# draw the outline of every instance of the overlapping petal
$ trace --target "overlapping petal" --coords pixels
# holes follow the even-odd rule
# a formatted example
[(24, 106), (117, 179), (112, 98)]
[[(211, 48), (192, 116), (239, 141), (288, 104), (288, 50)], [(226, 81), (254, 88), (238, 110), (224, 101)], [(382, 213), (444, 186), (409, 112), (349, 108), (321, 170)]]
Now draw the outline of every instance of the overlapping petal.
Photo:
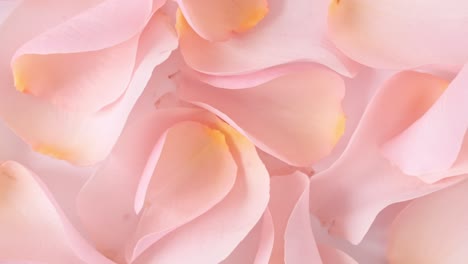
[(114, 263), (104, 257), (82, 238), (70, 224), (41, 182), (33, 173), (16, 162), (8, 161), (0, 165), (0, 230), (2, 234), (0, 238), (0, 261), (10, 263), (23, 263), (27, 262), (42, 263), (94, 263), (110, 264)]
[[(379, 90), (369, 105), (347, 148), (339, 159), (328, 169), (314, 176), (311, 181), (311, 209), (329, 229), (332, 234), (339, 235), (357, 244), (367, 231), (378, 212), (390, 204), (415, 198), (432, 192), (448, 186), (460, 180), (456, 177), (431, 184), (427, 184), (414, 177), (403, 174), (399, 169), (391, 164), (380, 152), (380, 147), (387, 141), (404, 130), (424, 114), (440, 96), (448, 85), (447, 81), (428, 74), (413, 72), (404, 72), (394, 76)], [(445, 173), (453, 175), (464, 174), (447, 171)], [(466, 163), (467, 159), (460, 162)]]
[(290, 164), (298, 166), (309, 166), (330, 152), (343, 133), (345, 122), (341, 107), (341, 101), (344, 95), (344, 83), (338, 75), (321, 66), (313, 66), (299, 72), (290, 73), (260, 85), (243, 89), (222, 89), (188, 78), (182, 78), (179, 83), (178, 94), (182, 99), (211, 110), (245, 135), (264, 151)]
[(206, 39), (212, 41), (222, 41), (227, 39), (233, 35), (245, 32), (258, 24), (268, 13), (268, 0), (205, 0), (201, 1), (187, 0), (178, 0), (179, 7), (187, 21), (197, 34)]
[[(183, 16), (179, 16), (178, 27), (181, 52), (188, 65), (197, 71), (211, 75), (236, 75), (257, 72), (272, 67), (293, 62), (301, 62), (306, 61), (319, 63), (325, 65), (342, 74), (350, 76), (356, 72), (358, 66), (335, 49), (326, 36), (326, 21), (328, 1), (318, 0), (268, 0), (268, 6), (269, 12), (265, 18), (255, 27), (244, 33), (222, 42), (214, 42), (206, 40), (199, 36), (190, 24)], [(212, 27), (221, 22), (212, 20), (212, 14), (199, 18), (206, 23), (213, 23)], [(247, 1), (252, 5), (263, 1)], [(284, 45), (284, 40), (287, 40), (287, 45)], [(222, 3), (228, 1), (216, 1)]]
[(170, 26), (168, 18), (161, 14), (155, 14), (139, 38), (135, 65), (130, 82), (124, 93), (119, 96), (112, 104), (94, 113), (64, 111), (64, 110), (37, 98), (19, 93), (13, 89), (13, 81), (6, 68), (1, 71), (3, 83), (0, 92), (1, 98), (10, 98), (0, 104), (0, 114), (10, 127), (37, 151), (60, 159), (64, 159), (76, 164), (87, 165), (104, 159), (112, 148), (123, 127), (131, 109), (146, 85), (155, 66), (159, 64), (167, 58), (172, 50), (176, 48), (177, 44), (174, 31)]
[[(218, 127), (225, 135), (232, 154), (238, 166), (238, 171), (235, 184), (227, 196), (219, 203), (206, 213), (167, 235), (147, 250), (135, 263), (143, 263), (154, 262), (161, 263), (184, 263), (188, 262), (201, 263), (218, 263), (227, 257), (250, 232), (261, 218), (266, 208), (269, 197), (269, 176), (257, 154), (254, 146), (244, 137), (227, 125), (221, 123)], [(197, 242), (192, 241), (196, 238)], [(180, 254), (183, 250), (184, 254)]]
[(468, 205), (466, 202), (468, 191), (468, 182), (465, 181), (456, 185), (411, 202), (397, 217), (392, 226), (387, 255), (390, 264), (422, 263), (432, 264), (439, 263), (449, 263), (458, 264), (465, 263), (468, 257), (468, 253), (466, 249), (468, 245), (468, 230), (466, 224), (468, 220)]
[(429, 64), (446, 65), (464, 65), (468, 60), (468, 52), (466, 48), (468, 44), (468, 18), (466, 14), (468, 10), (468, 2), (461, 0), (451, 0), (442, 2), (437, 0), (414, 1), (398, 0), (385, 0), (381, 1), (367, 0), (335, 0), (331, 3), (329, 15), (329, 29), (331, 38), (340, 50), (352, 59), (369, 66), (381, 68), (407, 69)]
[[(160, 263), (174, 263), (190, 261), (199, 262), (218, 262), (226, 258), (250, 231), (260, 219), (267, 205), (269, 176), (259, 158), (253, 145), (227, 125), (202, 109), (177, 107), (161, 109), (142, 118), (126, 129), (108, 162), (91, 180), (83, 190), (79, 199), (79, 206), (83, 223), (100, 250), (111, 253), (113, 259), (123, 259), (122, 253), (126, 252), (126, 260), (138, 263), (153, 261)], [(193, 244), (194, 236), (202, 242)], [(101, 196), (103, 189), (108, 194), (105, 198)], [(176, 254), (183, 247), (185, 254)], [(129, 150), (133, 153), (132, 158), (128, 157)], [(227, 223), (233, 228), (224, 228)], [(242, 214), (242, 219), (236, 218)]]
[[(451, 83), (433, 106), (418, 120), (403, 132), (388, 142), (383, 146), (383, 150), (386, 156), (393, 163), (399, 166), (401, 170), (407, 174), (415, 175), (425, 182), (432, 183), (451, 175), (444, 172), (452, 168), (457, 160), (464, 141), (466, 132), (468, 128), (468, 104), (465, 102), (468, 97), (468, 66), (466, 66)], [(466, 172), (468, 170), (468, 163), (463, 165)]]

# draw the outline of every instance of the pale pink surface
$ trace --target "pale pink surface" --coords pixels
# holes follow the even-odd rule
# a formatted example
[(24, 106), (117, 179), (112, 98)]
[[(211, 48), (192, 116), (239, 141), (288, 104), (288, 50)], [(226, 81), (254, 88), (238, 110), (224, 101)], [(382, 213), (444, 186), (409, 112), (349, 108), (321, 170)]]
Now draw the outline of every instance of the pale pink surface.
[[(107, 163), (88, 183), (80, 194), (78, 202), (81, 217), (89, 235), (101, 251), (115, 259), (121, 260), (125, 258), (130, 261), (136, 258), (136, 263), (146, 263), (150, 261), (161, 263), (184, 263), (190, 260), (196, 263), (218, 262), (227, 257), (259, 221), (267, 206), (269, 177), (252, 144), (208, 112), (199, 109), (170, 107), (144, 116), (137, 122), (132, 122), (125, 131)], [(132, 152), (132, 158), (128, 157), (128, 152)], [(209, 132), (209, 139), (203, 134)], [(135, 208), (140, 212), (140, 216), (136, 214)], [(107, 195), (102, 197), (104, 188)], [(199, 176), (192, 174), (198, 170)], [(184, 254), (178, 254), (183, 248)], [(216, 164), (210, 165), (215, 160)]]
[(333, 0), (330, 7), (329, 16), (329, 31), (331, 38), (338, 48), (351, 58), (366, 65), (381, 68), (412, 68), (428, 64), (453, 65), (464, 65), (468, 60), (468, 26), (468, 19), (466, 15), (468, 11), (468, 2), (461, 0), (449, 0), (445, 1), (433, 0), (416, 0), (412, 1), (402, 0), (345, 0), (341, 1)]
[[(466, 66), (450, 84), (434, 105), (419, 119), (403, 132), (388, 142), (383, 146), (383, 150), (386, 157), (390, 159), (392, 163), (397, 164), (404, 173), (417, 176), (422, 180), (429, 183), (433, 183), (439, 180), (443, 177), (452, 176), (443, 173), (450, 169), (456, 161), (463, 144), (468, 125), (468, 105), (466, 101), (468, 97), (468, 66)], [(468, 163), (466, 163), (463, 170), (468, 171)]]
[(270, 259), (273, 247), (274, 239), (274, 228), (270, 211), (267, 209), (265, 212), (263, 217), (244, 239), (239, 244), (227, 258), (220, 263), (223, 264), (252, 263), (254, 264), (268, 263)]
[(180, 9), (190, 25), (199, 36), (211, 41), (223, 41), (235, 36), (248, 30), (255, 26), (268, 12), (268, 0), (177, 0)]
[(309, 166), (320, 159), (329, 154), (341, 135), (345, 120), (342, 112), (341, 103), (344, 93), (344, 83), (338, 75), (321, 66), (315, 66), (298, 72), (286, 74), (261, 85), (232, 90), (217, 88), (189, 78), (182, 78), (179, 83), (177, 93), (180, 98), (205, 108), (217, 114), (232, 126), (245, 135), (264, 151), (292, 165), (299, 166)]
[(388, 250), (388, 260), (390, 264), (423, 263), (432, 264), (441, 263), (460, 264), (465, 263), (468, 258), (468, 253), (466, 249), (468, 245), (468, 204), (466, 203), (468, 192), (468, 181), (464, 181), (456, 185), (416, 200), (412, 202), (402, 211), (393, 224), (389, 241)]
[[(356, 63), (343, 56), (340, 52), (336, 50), (326, 36), (326, 20), (329, 1), (325, 0), (269, 0), (268, 5), (269, 11), (266, 17), (256, 26), (247, 32), (237, 35), (226, 41), (220, 42), (207, 41), (201, 37), (185, 23), (180, 31), (180, 50), (188, 65), (197, 71), (212, 75), (236, 75), (254, 72), (286, 63), (306, 61), (320, 63), (338, 72), (349, 76), (353, 75), (358, 67)], [(209, 16), (203, 18), (215, 23), (209, 20)], [(287, 39), (287, 45), (283, 42)]]
[[(328, 169), (313, 176), (311, 182), (311, 209), (329, 230), (332, 234), (340, 236), (356, 244), (360, 242), (378, 213), (388, 205), (422, 196), (448, 186), (459, 181), (457, 177), (432, 184), (427, 184), (416, 178), (404, 174), (383, 157), (380, 150), (381, 145), (394, 136), (403, 131), (425, 113), (442, 93), (448, 82), (427, 74), (412, 72), (404, 72), (394, 76), (379, 90), (370, 103), (347, 147), (339, 159)], [(467, 163), (465, 158), (461, 163)], [(456, 175), (463, 174), (459, 171)]]
[[(134, 32), (136, 36), (141, 32), (137, 40), (138, 46), (135, 50), (134, 68), (131, 73), (131, 80), (122, 92), (115, 97), (112, 104), (99, 111), (72, 112), (61, 108), (39, 98), (27, 94), (23, 94), (15, 90), (9, 62), (15, 51), (24, 42), (32, 38), (41, 32), (50, 28), (92, 6), (94, 2), (81, 1), (73, 5), (66, 1), (52, 1), (47, 5), (27, 1), (22, 3), (0, 28), (0, 38), (5, 45), (0, 52), (2, 63), (0, 71), (2, 83), (0, 85), (0, 97), (9, 99), (2, 102), (0, 106), (0, 115), (11, 128), (35, 149), (41, 152), (82, 165), (92, 164), (105, 158), (110, 151), (124, 125), (129, 112), (146, 85), (155, 66), (164, 61), (177, 46), (175, 34), (164, 15), (155, 14), (142, 33), (140, 28)], [(21, 22), (25, 17), (30, 17), (30, 23)], [(94, 144), (97, 140), (101, 144)]]
[(83, 239), (70, 224), (40, 180), (35, 175), (18, 163), (10, 161), (0, 164), (0, 188), (1, 194), (0, 199), (2, 206), (0, 210), (0, 227), (2, 235), (0, 239), (0, 258), (4, 261), (8, 259), (8, 263), (20, 263), (26, 261), (41, 263), (109, 263), (113, 263), (105, 258)]

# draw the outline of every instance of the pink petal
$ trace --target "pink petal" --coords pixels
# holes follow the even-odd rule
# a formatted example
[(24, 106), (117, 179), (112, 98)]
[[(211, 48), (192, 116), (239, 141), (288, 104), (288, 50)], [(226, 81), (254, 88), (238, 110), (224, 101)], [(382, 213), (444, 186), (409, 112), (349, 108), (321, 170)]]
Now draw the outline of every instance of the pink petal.
[(119, 98), (126, 89), (131, 78), (137, 53), (138, 41), (138, 35), (150, 19), (152, 12), (152, 0), (138, 0), (131, 3), (120, 0), (107, 0), (96, 6), (91, 8), (54, 28), (46, 31), (24, 44), (13, 56), (12, 63), (16, 88), (20, 91), (49, 101), (53, 104), (75, 111), (95, 112)]
[(10, 14), (21, 2), (20, 0), (1, 0), (0, 3), (0, 25), (7, 19)]
[(316, 164), (314, 164), (314, 171), (321, 171), (331, 166), (341, 155), (347, 146), (353, 134), (361, 119), (367, 105), (375, 93), (389, 77), (395, 73), (393, 72), (380, 70), (368, 69), (363, 68), (353, 79), (345, 78), (346, 93), (342, 102), (343, 111), (346, 118), (346, 127), (343, 135), (330, 154), (325, 157)]
[(268, 14), (268, 5), (267, 0), (196, 0), (178, 0), (179, 7), (190, 25), (197, 34), (206, 39), (212, 41), (220, 41), (225, 40), (236, 34), (243, 33), (255, 26)]
[(323, 263), (344, 264), (358, 264), (358, 262), (353, 259), (349, 256), (343, 252), (332, 247), (321, 245), (320, 244), (319, 249), (321, 258)]
[[(340, 53), (334, 47), (327, 39), (325, 30), (328, 2), (321, 0), (268, 0), (269, 14), (256, 27), (249, 31), (223, 42), (214, 42), (203, 39), (191, 28), (181, 15), (178, 20), (181, 52), (188, 65), (197, 71), (212, 75), (236, 75), (250, 73), (278, 65), (294, 62), (306, 61), (320, 63), (342, 74), (349, 76), (353, 75), (358, 66)], [(287, 38), (289, 45), (284, 45), (283, 38)]]
[(256, 226), (252, 229), (248, 235), (225, 260), (222, 261), (221, 264), (228, 264), (251, 263), (257, 264), (268, 263), (270, 258), (274, 240), (274, 229), (270, 213), (268, 209), (267, 209), (261, 221), (258, 222)]
[[(450, 179), (432, 184), (426, 184), (418, 179), (404, 174), (381, 155), (379, 148), (385, 142), (405, 129), (424, 114), (438, 98), (447, 84), (446, 81), (427, 74), (412, 72), (404, 72), (394, 76), (378, 91), (366, 110), (347, 148), (339, 159), (328, 169), (312, 177), (311, 184), (311, 209), (328, 228), (331, 233), (345, 238), (356, 244), (360, 242), (376, 216), (382, 209), (391, 204), (412, 199), (432, 192), (457, 182), (459, 178)], [(448, 173), (453, 175), (453, 172), (443, 172)]]
[(113, 263), (101, 255), (93, 248), (85, 242), (70, 224), (37, 177), (19, 164), (14, 162), (5, 162), (0, 167), (0, 189), (2, 205), (0, 212), (0, 231), (2, 235), (0, 239), (0, 259), (18, 263), (29, 261), (47, 263)]
[(466, 202), (468, 191), (468, 182), (465, 181), (456, 185), (432, 194), (414, 201), (400, 213), (393, 224), (391, 236), (389, 240), (388, 253), (388, 260), (391, 264), (396, 263), (400, 264), (411, 263), (425, 263), (429, 264), (442, 263), (465, 263), (468, 258), (468, 253), (466, 249), (468, 246), (468, 230), (466, 224), (468, 221), (468, 207)]
[(210, 128), (199, 123), (186, 121), (177, 124), (168, 130), (166, 140), (147, 190), (145, 205), (135, 235), (136, 245), (131, 255), (133, 259), (169, 232), (193, 220), (206, 212), (218, 203), (228, 194), (235, 182), (237, 171), (237, 166), (229, 150), (224, 133), (214, 128)]
[(438, 0), (415, 1), (397, 0), (384, 0), (378, 1), (372, 0), (336, 1), (331, 2), (329, 17), (329, 28), (331, 37), (338, 48), (351, 58), (359, 62), (373, 67), (396, 68), (411, 68), (429, 64), (458, 65), (465, 64), (468, 59), (468, 31), (467, 22), (468, 2), (461, 0), (451, 0), (442, 2)]
[(403, 172), (410, 175), (415, 175), (425, 182), (432, 183), (441, 179), (444, 175), (442, 172), (446, 171), (452, 167), (456, 161), (462, 146), (468, 126), (468, 104), (465, 102), (468, 97), (468, 66), (466, 66), (453, 81), (433, 106), (418, 120), (407, 129), (388, 142), (383, 147), (384, 154), (393, 163), (400, 167)]
[(246, 89), (229, 90), (216, 88), (200, 82), (186, 78), (181, 80), (178, 91), (179, 96), (183, 99), (210, 110), (247, 136), (260, 148), (270, 154), (293, 165), (302, 166), (308, 166), (315, 162), (329, 153), (338, 140), (342, 133), (344, 121), (340, 103), (344, 95), (344, 87), (343, 82), (339, 76), (329, 70), (319, 66), (315, 66), (300, 72), (288, 74), (264, 84)]
[(101, 50), (81, 53), (49, 54), (45, 55), (29, 54), (18, 57), (13, 63), (13, 68), (16, 90), (31, 96), (35, 96), (68, 111), (74, 111), (92, 113), (100, 110), (107, 105), (117, 100), (125, 91), (131, 79), (137, 54), (138, 36), (114, 47)]
[[(54, 106), (30, 96), (21, 95), (13, 89), (13, 79), (9, 76), (3, 75), (0, 80), (4, 80), (0, 90), (1, 98), (11, 98), (0, 105), (0, 114), (9, 126), (37, 151), (81, 165), (88, 165), (104, 159), (109, 153), (118, 137), (133, 106), (146, 85), (155, 66), (165, 60), (177, 45), (174, 31), (171, 27), (168, 20), (164, 15), (156, 14), (145, 29), (139, 40), (139, 45), (134, 72), (126, 91), (116, 102), (96, 113), (84, 113), (68, 112), (58, 109)], [(4, 74), (8, 71), (0, 70)]]
[(124, 131), (110, 156), (96, 173), (82, 189), (77, 199), (78, 210), (85, 229), (99, 250), (116, 259), (125, 260), (125, 248), (138, 224), (139, 218), (135, 209), (135, 203), (143, 205), (145, 196), (141, 196), (143, 201), (136, 201), (140, 188), (145, 195), (148, 187), (142, 184), (143, 179), (148, 178), (145, 184), (149, 184), (150, 180), (159, 158), (164, 142), (166, 130), (178, 122), (195, 119), (195, 115), (201, 112), (190, 109), (179, 109), (178, 111), (170, 110), (163, 110), (156, 112), (148, 112), (128, 125)]
[(308, 199), (309, 195), (309, 180), (307, 176), (299, 172), (289, 175), (272, 177), (271, 182), (271, 197), (269, 206), (273, 219), (275, 230), (275, 240), (273, 248), (273, 252), (270, 263), (321, 263), (319, 253), (316, 246), (310, 223)]
[(269, 195), (269, 175), (257, 155), (254, 146), (246, 139), (231, 128), (221, 123), (219, 127), (228, 139), (228, 143), (238, 166), (238, 172), (236, 181), (231, 191), (224, 200), (206, 213), (172, 232), (160, 240), (135, 261), (138, 263), (218, 263), (227, 257), (248, 234), (261, 218), (267, 206)]

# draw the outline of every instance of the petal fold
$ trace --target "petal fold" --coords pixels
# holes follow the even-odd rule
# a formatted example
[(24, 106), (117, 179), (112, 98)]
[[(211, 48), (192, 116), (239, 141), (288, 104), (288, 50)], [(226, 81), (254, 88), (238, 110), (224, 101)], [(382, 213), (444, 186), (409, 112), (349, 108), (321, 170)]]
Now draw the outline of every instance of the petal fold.
[[(199, 35), (207, 40), (214, 41), (222, 41), (227, 39), (233, 35), (245, 32), (258, 24), (268, 13), (268, 4), (267, 0), (206, 0), (199, 1), (189, 0), (178, 0), (179, 7), (188, 23), (194, 30)], [(189, 25), (178, 25), (180, 31), (188, 30), (184, 28)], [(178, 18), (180, 23), (185, 23), (181, 19), (185, 18)]]
[(419, 119), (403, 132), (392, 139), (383, 146), (384, 155), (393, 163), (399, 166), (401, 170), (407, 174), (417, 176), (422, 180), (426, 182), (431, 183), (441, 180), (442, 172), (446, 171), (452, 167), (456, 162), (462, 147), (468, 126), (468, 104), (465, 102), (468, 97), (468, 65), (463, 69), (429, 110)]
[[(432, 184), (427, 184), (416, 177), (412, 177), (403, 173), (382, 155), (380, 148), (386, 142), (406, 129), (413, 123), (426, 113), (443, 92), (448, 83), (447, 81), (428, 74), (413, 72), (402, 72), (389, 79), (378, 91), (368, 106), (346, 149), (340, 157), (330, 168), (313, 176), (311, 180), (311, 208), (331, 234), (345, 238), (354, 244), (359, 243), (380, 211), (391, 204), (416, 198), (449, 186), (459, 181), (460, 177), (449, 178)], [(463, 171), (454, 168), (444, 172), (439, 177), (463, 175)], [(461, 163), (466, 165), (466, 157)]]
[(464, 26), (468, 23), (468, 5), (466, 1), (460, 0), (452, 0), (441, 2), (437, 0), (418, 1), (394, 0), (384, 0), (380, 1), (368, 0), (354, 0), (350, 1), (332, 1), (329, 14), (329, 30), (331, 38), (338, 48), (348, 56), (358, 62), (372, 67), (400, 69), (408, 69), (430, 64), (439, 65), (464, 65), (468, 59), (468, 50), (464, 47), (468, 46), (468, 27)]
[(0, 239), (0, 260), (10, 263), (22, 263), (29, 261), (40, 263), (50, 263), (54, 264), (65, 263), (82, 264), (86, 263), (109, 264), (113, 263), (99, 253), (81, 237), (64, 216), (62, 212), (38, 178), (28, 170), (16, 162), (9, 161), (0, 165), (0, 231), (2, 235)]
[[(268, 0), (268, 15), (255, 27), (249, 31), (222, 42), (213, 42), (202, 38), (190, 27), (186, 25), (183, 30), (179, 30), (180, 50), (187, 64), (196, 71), (207, 74), (219, 76), (248, 74), (276, 66), (296, 62), (313, 62), (322, 64), (346, 76), (353, 76), (359, 67), (356, 63), (341, 54), (327, 38), (326, 31), (327, 1), (319, 0)], [(252, 4), (261, 2), (260, 0), (253, 0), (248, 2)], [(283, 45), (282, 41), (285, 37), (289, 45)], [(184, 21), (179, 19), (179, 24), (184, 25)], [(216, 1), (222, 3), (227, 1)]]
[(465, 181), (456, 185), (411, 202), (397, 217), (392, 226), (387, 253), (389, 264), (424, 263), (430, 264), (443, 263), (465, 263), (468, 258), (468, 253), (466, 249), (468, 246), (468, 230), (466, 226), (468, 219), (468, 204), (466, 203), (468, 191), (468, 182)]
[(298, 72), (287, 74), (258, 86), (232, 90), (217, 88), (189, 78), (181, 78), (178, 89), (178, 95), (185, 100), (212, 111), (245, 135), (264, 151), (290, 164), (298, 166), (309, 166), (330, 152), (343, 133), (345, 120), (341, 107), (341, 102), (344, 96), (344, 84), (342, 79), (335, 73), (321, 66), (314, 66)]

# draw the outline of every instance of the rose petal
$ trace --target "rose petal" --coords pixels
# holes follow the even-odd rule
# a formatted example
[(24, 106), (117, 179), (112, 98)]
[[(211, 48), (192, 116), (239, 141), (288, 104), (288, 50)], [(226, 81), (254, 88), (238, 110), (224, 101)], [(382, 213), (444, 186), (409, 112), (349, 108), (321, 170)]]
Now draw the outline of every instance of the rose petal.
[(270, 258), (274, 240), (274, 229), (270, 213), (268, 209), (267, 209), (261, 221), (260, 220), (257, 224), (250, 232), (247, 236), (226, 259), (221, 262), (221, 264), (255, 263), (256, 264), (268, 263)]
[(3, 21), (7, 19), (10, 14), (21, 2), (20, 0), (3, 0), (1, 1), (0, 2), (0, 26), (3, 22)]
[(468, 253), (466, 249), (468, 245), (468, 229), (465, 227), (468, 220), (468, 209), (466, 201), (468, 192), (468, 181), (464, 182), (416, 200), (403, 210), (393, 223), (388, 249), (388, 260), (391, 264), (396, 263), (400, 264), (411, 263), (425, 263), (429, 264), (442, 263), (465, 263), (468, 258)]
[(264, 18), (268, 12), (268, 5), (267, 0), (205, 0), (201, 1), (187, 0), (178, 0), (179, 7), (190, 25), (197, 34), (206, 39), (212, 41), (220, 41), (225, 40), (237, 33), (242, 33), (252, 28)]
[(0, 231), (2, 235), (0, 239), (0, 259), (18, 263), (26, 261), (49, 263), (114, 263), (104, 257), (88, 244), (79, 235), (73, 228), (57, 206), (44, 186), (35, 175), (19, 164), (14, 162), (5, 162), (0, 167), (0, 200), (1, 204), (0, 215)]
[(272, 256), (269, 263), (321, 263), (320, 255), (316, 246), (310, 222), (308, 199), (309, 195), (309, 178), (304, 174), (298, 172), (287, 176), (280, 176), (272, 177), (271, 182), (271, 197), (269, 206), (273, 219), (275, 230), (275, 239)]
[(343, 1), (335, 0), (331, 3), (329, 17), (329, 29), (331, 37), (338, 48), (351, 58), (361, 63), (374, 67), (395, 68), (399, 69), (416, 67), (429, 64), (464, 65), (468, 59), (468, 31), (467, 22), (468, 2), (461, 0), (451, 0), (442, 2), (437, 0), (414, 1), (398, 0), (363, 0)]
[(334, 248), (328, 246), (320, 245), (319, 248), (320, 255), (323, 263), (344, 264), (358, 264), (358, 262), (353, 259), (349, 256), (343, 252)]
[(468, 97), (468, 66), (466, 66), (452, 82), (433, 106), (418, 120), (407, 129), (388, 142), (383, 147), (384, 154), (393, 163), (397, 165), (405, 173), (411, 175), (415, 175), (425, 182), (432, 183), (442, 179), (439, 177), (447, 176), (443, 172), (451, 168), (454, 164), (460, 152), (468, 126), (468, 105), (466, 101)]
[(424, 114), (438, 98), (448, 82), (428, 74), (413, 72), (404, 72), (394, 76), (381, 88), (372, 100), (365, 112), (347, 148), (339, 159), (328, 169), (311, 177), (311, 209), (328, 228), (331, 233), (345, 238), (356, 244), (360, 242), (376, 216), (382, 209), (391, 204), (412, 199), (440, 189), (457, 182), (460, 178), (454, 178), (432, 184), (427, 184), (414, 177), (410, 177), (404, 174), (382, 156), (379, 149), (382, 144), (405, 129)]
[[(179, 16), (179, 31), (181, 52), (188, 65), (197, 71), (212, 75), (234, 75), (250, 73), (278, 65), (294, 62), (305, 61), (315, 62), (325, 65), (342, 74), (349, 76), (354, 74), (358, 66), (340, 53), (334, 47), (327, 39), (325, 30), (328, 2), (321, 0), (268, 0), (269, 13), (263, 21), (250, 31), (223, 42), (214, 42), (203, 39), (188, 25), (183, 16)], [(285, 37), (289, 41), (287, 46), (282, 41)], [(255, 3), (261, 0), (250, 2)], [(207, 19), (206, 15), (203, 19)]]
[[(77, 199), (78, 211), (84, 227), (89, 236), (100, 251), (116, 259), (125, 260), (125, 248), (128, 242), (137, 226), (139, 218), (135, 209), (135, 203), (143, 205), (146, 192), (149, 186), (144, 186), (144, 181), (148, 185), (159, 158), (164, 143), (166, 130), (178, 122), (193, 119), (195, 115), (201, 112), (190, 109), (179, 109), (178, 111), (170, 110), (161, 110), (157, 112), (147, 112), (128, 125), (121, 136), (110, 156), (96, 173), (87, 183), (81, 191)], [(136, 200), (141, 196), (142, 201)], [(140, 191), (143, 195), (138, 195)]]
[(260, 219), (266, 208), (269, 197), (269, 175), (255, 151), (255, 147), (245, 138), (226, 125), (222, 123), (218, 127), (226, 136), (229, 145), (238, 166), (237, 178), (233, 188), (223, 201), (203, 215), (170, 233), (146, 251), (135, 263), (218, 263), (225, 259), (248, 234)]
[[(0, 80), (6, 81), (1, 85), (0, 94), (1, 98), (11, 98), (0, 105), (0, 114), (9, 126), (37, 151), (60, 159), (64, 159), (76, 164), (87, 165), (103, 159), (108, 155), (121, 131), (130, 111), (147, 83), (155, 66), (159, 64), (167, 58), (172, 50), (176, 48), (177, 44), (174, 32), (164, 15), (156, 14), (150, 22), (140, 38), (136, 67), (133, 73), (132, 80), (124, 94), (113, 104), (95, 114), (66, 112), (33, 97), (20, 94), (14, 91), (11, 77), (3, 76)], [(6, 71), (0, 70), (4, 75)]]
[(138, 43), (138, 36), (111, 48), (101, 50), (82, 53), (49, 54), (45, 55), (28, 54), (18, 57), (13, 63), (13, 68), (16, 90), (31, 96), (35, 96), (68, 111), (73, 111), (93, 113), (98, 111), (107, 105), (117, 100), (125, 91), (131, 79), (136, 58)]
[(237, 167), (229, 150), (224, 133), (214, 128), (210, 128), (199, 123), (186, 121), (177, 124), (168, 130), (165, 143), (148, 187), (144, 207), (134, 238), (136, 244), (131, 255), (132, 260), (157, 241), (173, 230), (200, 216), (217, 204), (229, 193), (236, 179)]
[(187, 78), (182, 79), (178, 88), (178, 94), (183, 99), (210, 110), (247, 136), (261, 149), (270, 154), (293, 165), (300, 166), (309, 166), (329, 153), (340, 137), (344, 128), (344, 118), (340, 104), (344, 94), (344, 83), (338, 75), (320, 66), (315, 66), (300, 72), (288, 74), (266, 83), (252, 88), (235, 90), (221, 89)]

